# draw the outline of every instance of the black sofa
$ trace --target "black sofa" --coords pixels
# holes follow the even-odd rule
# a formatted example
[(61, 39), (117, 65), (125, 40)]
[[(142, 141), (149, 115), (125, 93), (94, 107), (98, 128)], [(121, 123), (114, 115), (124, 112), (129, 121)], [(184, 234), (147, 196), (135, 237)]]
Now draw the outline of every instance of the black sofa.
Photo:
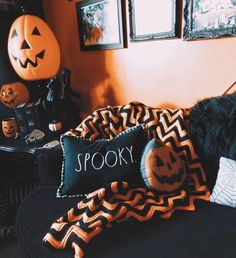
[[(210, 202), (197, 200), (196, 205), (196, 211), (192, 212), (180, 211), (175, 211), (170, 219), (154, 218), (147, 222), (130, 224), (122, 223), (110, 229), (105, 230), (102, 234), (91, 241), (85, 253), (85, 257), (103, 257), (116, 258), (125, 257), (175, 258), (179, 257), (184, 258), (194, 257), (231, 258), (235, 257), (236, 221), (236, 209)], [(24, 200), (18, 212), (17, 221), (17, 236), (22, 249), (22, 256), (34, 258), (63, 258), (75, 257), (71, 250), (55, 250), (42, 244), (42, 239), (54, 220), (64, 214), (66, 210), (70, 208), (78, 202), (79, 198), (56, 198), (56, 190), (60, 180), (60, 170), (62, 159), (62, 152), (60, 148), (53, 151), (46, 150), (39, 155), (39, 164), (41, 164), (41, 186)], [(208, 99), (196, 104), (190, 111), (190, 117), (189, 132), (197, 152), (201, 158), (206, 172), (207, 182), (211, 192), (216, 179), (219, 163), (219, 157), (224, 156), (236, 160), (236, 135), (235, 131), (236, 113), (236, 93), (229, 96)], [(226, 145), (221, 148), (206, 148), (205, 144), (209, 144), (212, 140), (216, 145), (221, 141), (223, 136)], [(213, 126), (221, 126), (217, 133), (209, 133), (210, 130), (216, 131)], [(223, 133), (222, 127), (227, 127), (228, 135)], [(208, 138), (197, 142), (199, 136)], [(218, 111), (220, 102), (222, 112)], [(217, 115), (221, 120), (217, 123)], [(207, 121), (208, 127), (203, 124)], [(225, 120), (222, 124), (222, 116)], [(45, 170), (49, 171), (45, 176)], [(229, 103), (224, 105), (222, 103)]]
[[(139, 258), (143, 257), (154, 258), (197, 258), (201, 257), (210, 258), (235, 258), (236, 221), (236, 209), (212, 203), (202, 202), (197, 203), (197, 208), (195, 212), (176, 212), (171, 219), (166, 220), (162, 219), (153, 219), (149, 222), (139, 223), (127, 227), (124, 223), (104, 232), (91, 242), (86, 253), (85, 257), (112, 258), (118, 258), (122, 257), (126, 258), (135, 257)], [(55, 197), (56, 187), (41, 187), (25, 200), (18, 213), (17, 224), (17, 234), (19, 242), (22, 248), (22, 257), (41, 258), (64, 258), (75, 257), (71, 251), (57, 250), (46, 247), (42, 243), (42, 239), (53, 221), (79, 200), (77, 198), (69, 199), (59, 199)]]

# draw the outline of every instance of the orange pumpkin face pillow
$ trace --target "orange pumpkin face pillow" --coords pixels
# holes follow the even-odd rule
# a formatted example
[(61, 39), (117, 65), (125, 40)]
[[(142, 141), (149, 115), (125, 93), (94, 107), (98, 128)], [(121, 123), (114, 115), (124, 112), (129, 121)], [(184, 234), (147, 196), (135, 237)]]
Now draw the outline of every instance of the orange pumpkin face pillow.
[(47, 24), (40, 18), (36, 16), (32, 15), (22, 15), (15, 20), (10, 29), (8, 40), (8, 54), (12, 65), (18, 75), (25, 80), (36, 80), (47, 79), (56, 75), (58, 71), (60, 63), (60, 52), (58, 43), (53, 33)]
[(146, 146), (142, 156), (141, 163), (141, 173), (146, 186), (152, 190), (163, 192), (171, 192), (176, 190), (181, 187), (186, 177), (186, 170), (183, 162), (174, 150), (170, 146), (166, 145), (159, 141), (152, 139)]
[(30, 96), (27, 88), (23, 83), (19, 82), (13, 82), (15, 83), (3, 84), (0, 90), (0, 99), (3, 104), (9, 108), (16, 108), (18, 105), (29, 102), (28, 101)]

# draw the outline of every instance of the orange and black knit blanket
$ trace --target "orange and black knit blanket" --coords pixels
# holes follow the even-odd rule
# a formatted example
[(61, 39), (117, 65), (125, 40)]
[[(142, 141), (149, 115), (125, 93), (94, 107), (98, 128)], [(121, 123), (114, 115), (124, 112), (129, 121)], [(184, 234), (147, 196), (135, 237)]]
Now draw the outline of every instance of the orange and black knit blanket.
[(115, 224), (125, 221), (137, 221), (141, 222), (156, 218), (170, 218), (173, 212), (176, 210), (195, 211), (194, 201), (199, 199), (204, 200), (209, 200), (209, 192), (206, 186), (206, 180), (204, 172), (195, 152), (190, 138), (188, 132), (188, 123), (189, 109), (162, 109), (146, 106), (141, 103), (133, 102), (125, 106), (107, 107), (96, 111), (89, 116), (77, 127), (75, 131), (68, 132), (68, 134), (78, 134), (85, 138), (89, 138), (94, 140), (104, 138), (112, 139), (120, 132), (133, 126), (141, 124), (145, 125), (149, 139), (154, 138), (159, 139), (166, 144), (172, 146), (177, 153), (186, 161), (187, 170), (188, 174), (182, 187), (173, 193), (163, 194), (155, 193), (146, 188), (130, 188), (126, 182), (114, 182), (104, 188), (90, 194), (79, 202), (62, 216), (54, 222), (48, 232), (43, 239), (44, 243), (58, 249), (70, 248), (74, 250), (75, 256), (77, 258), (83, 257), (87, 246), (91, 240), (105, 229), (111, 227)]

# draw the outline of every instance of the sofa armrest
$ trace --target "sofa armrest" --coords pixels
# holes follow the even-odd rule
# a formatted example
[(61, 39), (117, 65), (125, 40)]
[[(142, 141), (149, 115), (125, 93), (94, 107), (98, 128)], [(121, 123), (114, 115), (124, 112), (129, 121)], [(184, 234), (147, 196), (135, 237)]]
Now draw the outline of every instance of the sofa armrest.
[(38, 174), (39, 172), (40, 185), (45, 186), (58, 186), (60, 185), (61, 177), (61, 172), (63, 157), (63, 152), (61, 146), (56, 146), (56, 147), (48, 149), (47, 148), (43, 149), (40, 150), (37, 156)]

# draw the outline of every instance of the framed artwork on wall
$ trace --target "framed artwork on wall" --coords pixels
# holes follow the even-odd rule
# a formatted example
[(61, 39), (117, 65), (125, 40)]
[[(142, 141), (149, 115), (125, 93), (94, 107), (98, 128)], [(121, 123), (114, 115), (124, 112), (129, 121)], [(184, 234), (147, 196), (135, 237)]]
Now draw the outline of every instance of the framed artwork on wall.
[(129, 9), (130, 31), (130, 40), (134, 42), (137, 41), (158, 40), (159, 39), (174, 38), (178, 37), (177, 14), (178, 0), (150, 0), (146, 1), (140, 0), (129, 0)]
[(77, 13), (79, 29), (80, 41), (81, 50), (93, 50), (112, 49), (121, 48), (125, 47), (124, 26), (124, 4), (123, 0), (83, 0), (85, 1), (78, 2), (76, 6), (77, 8)]
[(2, 14), (12, 12), (16, 12), (17, 8), (18, 8), (16, 0), (0, 0), (0, 13)]
[(184, 40), (193, 40), (203, 38), (217, 38), (225, 36), (236, 36), (236, 0), (186, 0), (185, 4), (184, 15), (185, 24), (184, 29)]

